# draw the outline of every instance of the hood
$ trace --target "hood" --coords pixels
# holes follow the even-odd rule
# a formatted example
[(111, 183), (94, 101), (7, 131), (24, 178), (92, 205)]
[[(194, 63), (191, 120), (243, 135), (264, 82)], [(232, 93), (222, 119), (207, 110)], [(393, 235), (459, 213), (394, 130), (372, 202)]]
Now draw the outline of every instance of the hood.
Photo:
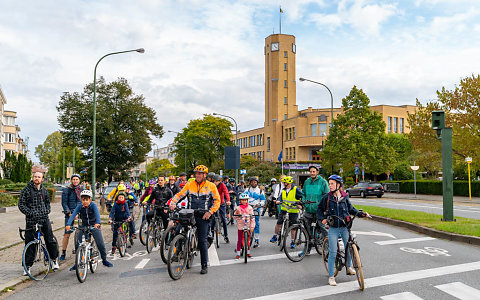
[[(345, 198), (345, 196), (349, 195), (345, 192), (344, 191), (340, 191), (342, 199), (343, 198)], [(328, 194), (333, 197), (333, 193), (331, 190)]]

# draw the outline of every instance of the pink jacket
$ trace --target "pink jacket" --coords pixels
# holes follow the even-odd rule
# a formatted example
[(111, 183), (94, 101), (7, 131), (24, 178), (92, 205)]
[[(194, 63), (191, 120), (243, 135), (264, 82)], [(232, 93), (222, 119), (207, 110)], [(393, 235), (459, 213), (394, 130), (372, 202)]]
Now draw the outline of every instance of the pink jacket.
[[(249, 215), (253, 215), (253, 208), (249, 205), (248, 204), (246, 209), (242, 209), (239, 205), (236, 210), (234, 214)], [(234, 216), (234, 217), (237, 221), (237, 229), (239, 230), (243, 230), (244, 228), (245, 223), (244, 218), (246, 217), (242, 217)], [(247, 223), (250, 229), (254, 229), (255, 225), (255, 218), (253, 218), (247, 217), (248, 223)]]

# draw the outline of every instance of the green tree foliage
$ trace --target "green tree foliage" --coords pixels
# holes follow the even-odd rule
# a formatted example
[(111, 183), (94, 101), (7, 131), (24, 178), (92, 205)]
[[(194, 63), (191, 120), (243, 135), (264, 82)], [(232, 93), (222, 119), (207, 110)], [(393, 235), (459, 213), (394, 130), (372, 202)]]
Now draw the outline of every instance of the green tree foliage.
[(326, 141), (324, 149), (320, 153), (326, 169), (342, 167), (345, 173), (352, 172), (356, 163), (364, 166), (365, 172), (373, 174), (374, 176), (385, 173), (389, 170), (392, 170), (396, 162), (395, 157), (395, 150), (387, 142), (385, 131), (385, 125), (380, 114), (369, 109), (370, 101), (366, 94), (360, 89), (354, 86), (347, 97), (342, 99), (342, 104), (345, 112), (336, 118)]
[(26, 155), (20, 154), (16, 155), (10, 151), (6, 151), (4, 161), (0, 165), (4, 173), (4, 178), (10, 180), (14, 182), (27, 182), (31, 179), (31, 175), (33, 163), (27, 159)]
[[(123, 173), (145, 160), (145, 156), (151, 149), (151, 141), (150, 134), (160, 139), (163, 134), (163, 127), (158, 124), (154, 109), (145, 105), (143, 95), (136, 95), (126, 80), (122, 78), (107, 84), (101, 77), (97, 82), (97, 119), (96, 128), (97, 132), (96, 149), (96, 163), (98, 176), (102, 177), (106, 175), (110, 177), (119, 173)], [(88, 161), (88, 165), (91, 165), (92, 151), (92, 141), (93, 127), (92, 123), (93, 107), (93, 83), (85, 86), (82, 93), (75, 92), (63, 94), (57, 107), (59, 124), (66, 141), (73, 143), (85, 152), (85, 157)]]
[(62, 135), (60, 131), (56, 131), (48, 135), (43, 144), (38, 145), (35, 149), (35, 154), (39, 159), (42, 164), (46, 166), (50, 169), (55, 169), (55, 161), (57, 153), (60, 149), (62, 145)]
[(151, 178), (161, 175), (168, 176), (173, 173), (172, 172), (172, 170), (176, 167), (167, 160), (169, 159), (163, 159), (159, 160), (160, 159), (154, 159), (147, 165), (147, 169), (148, 177)]
[(224, 154), (224, 147), (233, 145), (231, 129), (231, 122), (223, 118), (217, 117), (207, 114), (201, 119), (191, 120), (185, 128), (176, 136), (174, 141), (176, 146), (174, 152), (176, 154), (175, 163), (177, 167), (175, 171), (180, 172), (184, 170), (185, 164), (184, 153), (186, 146), (187, 158), (187, 170), (193, 170), (196, 165), (203, 164), (209, 167), (213, 166), (218, 160), (223, 160)]
[[(270, 179), (274, 177), (278, 179), (281, 174), (281, 169), (277, 167), (275, 163), (264, 161), (260, 161), (252, 156), (248, 155), (242, 155), (240, 161), (240, 169), (246, 169), (248, 173), (244, 176), (246, 180), (249, 176), (258, 176), (261, 183), (269, 183)], [(222, 168), (224, 174), (234, 178), (234, 170), (224, 170), (224, 161), (218, 160), (209, 170), (218, 174)], [(240, 180), (242, 177), (239, 173)]]
[[(56, 155), (56, 164), (54, 168), (52, 168), (51, 176), (55, 178), (63, 178), (63, 168), (65, 167), (65, 176), (67, 176), (67, 168), (69, 164), (73, 167), (73, 146), (69, 146), (65, 147), (60, 147)], [(78, 173), (85, 167), (86, 163), (82, 152), (79, 148), (75, 147), (75, 168), (74, 173)], [(63, 152), (65, 152), (65, 165), (63, 159)], [(89, 177), (86, 181), (90, 181)], [(70, 178), (64, 178), (68, 180)]]
[(406, 135), (400, 134), (390, 133), (386, 135), (387, 140), (386, 141), (388, 146), (392, 147), (395, 151), (395, 158), (396, 162), (392, 170), (389, 170), (393, 176), (394, 180), (404, 180), (413, 178), (413, 172), (409, 166), (413, 164), (413, 146), (409, 141)]

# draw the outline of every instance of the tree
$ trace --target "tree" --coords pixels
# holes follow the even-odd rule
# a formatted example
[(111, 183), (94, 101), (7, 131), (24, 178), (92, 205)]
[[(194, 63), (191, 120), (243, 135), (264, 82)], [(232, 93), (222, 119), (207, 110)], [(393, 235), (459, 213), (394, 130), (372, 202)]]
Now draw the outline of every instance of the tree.
[(49, 168), (49, 170), (53, 170), (55, 167), (56, 156), (58, 155), (58, 152), (62, 145), (62, 135), (60, 131), (56, 131), (48, 135), (43, 144), (38, 145), (35, 149), (35, 154), (39, 159), (41, 163)]
[(14, 182), (28, 182), (31, 177), (31, 172), (33, 164), (32, 162), (28, 160), (26, 156), (20, 153), (17, 155), (11, 151), (6, 151), (4, 161), (0, 165), (4, 173), (4, 178), (9, 179)]
[(155, 177), (161, 175), (167, 176), (171, 174), (172, 174), (172, 170), (176, 167), (167, 160), (169, 159), (160, 159), (162, 160), (157, 159), (153, 159), (147, 166), (147, 171), (149, 178)]
[(406, 135), (400, 134), (390, 133), (386, 135), (387, 140), (386, 141), (387, 145), (391, 147), (395, 150), (395, 160), (396, 162), (392, 170), (388, 170), (393, 174), (394, 180), (405, 180), (413, 178), (413, 174), (409, 166), (413, 164), (413, 147)]
[[(150, 152), (152, 143), (150, 135), (161, 138), (163, 134), (163, 127), (158, 124), (154, 109), (146, 106), (143, 95), (136, 95), (124, 77), (107, 84), (102, 76), (97, 82), (97, 119), (96, 128), (97, 132), (96, 147), (96, 156), (97, 176), (101, 177), (106, 175), (110, 177), (116, 174), (125, 172), (145, 160), (145, 155)], [(86, 85), (82, 93), (75, 92), (63, 94), (57, 107), (59, 124), (64, 137), (68, 142), (76, 145), (85, 152), (85, 157), (88, 161), (88, 165), (91, 167), (93, 126), (92, 122), (93, 106), (93, 83)]]
[(393, 168), (395, 164), (395, 150), (387, 144), (387, 140), (385, 132), (385, 125), (380, 114), (369, 109), (370, 101), (366, 94), (360, 89), (354, 86), (347, 97), (342, 99), (342, 103), (344, 110), (344, 114), (338, 115), (335, 120), (325, 143), (325, 147), (320, 151), (320, 155), (327, 170), (341, 166), (346, 174), (353, 170), (356, 163), (365, 168), (365, 172), (373, 174), (374, 176), (385, 173)]
[(185, 128), (176, 136), (174, 141), (176, 146), (174, 152), (176, 154), (175, 163), (177, 167), (175, 171), (180, 172), (184, 170), (185, 166), (184, 152), (186, 146), (187, 160), (187, 170), (193, 170), (196, 165), (203, 164), (207, 166), (213, 166), (218, 160), (223, 160), (225, 146), (233, 146), (232, 135), (230, 127), (232, 126), (231, 122), (223, 118), (217, 117), (207, 114), (201, 119), (191, 120)]

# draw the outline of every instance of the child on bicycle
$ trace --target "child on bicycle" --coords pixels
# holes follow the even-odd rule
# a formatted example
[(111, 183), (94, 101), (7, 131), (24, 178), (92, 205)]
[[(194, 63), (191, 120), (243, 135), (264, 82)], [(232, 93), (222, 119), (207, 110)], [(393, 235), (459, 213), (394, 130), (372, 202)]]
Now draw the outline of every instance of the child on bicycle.
[[(73, 222), (78, 213), (82, 222), (82, 226), (87, 227), (92, 226), (95, 228), (91, 231), (100, 254), (104, 266), (109, 267), (113, 267), (113, 264), (107, 261), (105, 245), (104, 242), (100, 227), (101, 223), (101, 220), (98, 208), (95, 203), (92, 203), (92, 190), (83, 190), (80, 194), (81, 199), (81, 203), (75, 209), (69, 218), (66, 225), (65, 230), (69, 231)], [(81, 233), (77, 235), (77, 241), (75, 241), (75, 247), (76, 251), (81, 242), (83, 234), (83, 230)], [(75, 270), (75, 265), (69, 270), (71, 271)]]
[(243, 238), (243, 232), (245, 224), (245, 218), (247, 218), (247, 225), (250, 230), (249, 235), (248, 241), (249, 241), (248, 247), (246, 255), (250, 258), (252, 257), (250, 253), (250, 236), (253, 232), (255, 227), (255, 219), (248, 217), (254, 213), (252, 206), (250, 206), (248, 202), (249, 198), (249, 193), (243, 193), (239, 195), (240, 204), (237, 208), (234, 213), (234, 215), (242, 215), (245, 217), (235, 216), (234, 217), (237, 221), (237, 230), (238, 236), (236, 252), (237, 250), (236, 259), (239, 259), (242, 246)]
[[(337, 253), (337, 245), (338, 239), (341, 235), (344, 245), (347, 245), (349, 237), (348, 229), (345, 224), (350, 221), (350, 215), (354, 215), (360, 217), (371, 217), (368, 213), (358, 211), (350, 202), (348, 194), (342, 190), (343, 180), (339, 175), (331, 175), (328, 179), (328, 181), (330, 192), (323, 197), (317, 208), (317, 218), (319, 223), (327, 224), (327, 218), (330, 217), (328, 235), (329, 248), (328, 265), (328, 269), (329, 275), (328, 284), (332, 286), (336, 286), (336, 283), (334, 275), (335, 267), (335, 261)], [(352, 260), (347, 250), (346, 252), (347, 260), (347, 275), (354, 275), (357, 273), (352, 266)]]
[[(109, 223), (112, 223), (112, 220), (116, 222), (123, 222), (130, 221), (131, 217), (130, 213), (126, 199), (126, 195), (124, 192), (120, 192), (117, 196), (116, 201), (113, 206), (110, 213), (109, 218)], [(116, 250), (116, 244), (118, 236), (118, 229), (121, 224), (113, 224), (113, 233), (112, 248), (111, 253), (114, 254)], [(131, 226), (133, 222), (130, 222), (130, 238), (135, 231), (135, 229)]]

